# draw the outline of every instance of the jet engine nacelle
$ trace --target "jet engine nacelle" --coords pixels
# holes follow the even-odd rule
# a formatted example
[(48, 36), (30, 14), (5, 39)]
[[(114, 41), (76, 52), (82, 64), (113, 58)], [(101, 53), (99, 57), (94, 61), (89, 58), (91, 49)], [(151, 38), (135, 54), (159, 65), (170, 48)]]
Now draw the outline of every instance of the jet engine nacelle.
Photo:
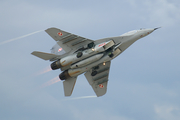
[(67, 79), (71, 77), (68, 72), (68, 70), (66, 70), (60, 74), (59, 77), (62, 81), (63, 80)]
[(98, 54), (93, 56), (92, 56), (86, 59), (76, 63), (71, 66), (72, 69), (82, 67), (94, 62), (100, 59), (103, 55), (104, 54)]
[(61, 80), (65, 80), (71, 77), (73, 77), (77, 76), (85, 71), (87, 69), (68, 69), (70, 70), (66, 70), (59, 75), (59, 77)]
[(56, 61), (51, 64), (51, 69), (54, 70), (61, 68), (62, 66), (60, 62), (60, 60)]
[(65, 57), (59, 60), (52, 63), (51, 66), (52, 70), (55, 70), (60, 68), (63, 67), (70, 65), (73, 63), (78, 61), (78, 59), (79, 61), (82, 56), (84, 57), (88, 57), (86, 56), (88, 55), (83, 52), (78, 52), (75, 54), (73, 54)]
[(68, 65), (72, 64), (74, 59), (76, 55), (70, 55), (72, 56), (68, 56), (61, 59), (52, 63), (51, 66), (52, 70), (55, 70)]
[[(101, 52), (102, 52), (113, 46), (115, 44), (113, 40), (110, 40), (110, 41), (102, 43), (99, 44), (94, 47), (95, 48), (84, 50), (85, 51), (75, 53), (71, 55), (65, 57), (59, 60), (52, 63), (51, 66), (52, 70), (55, 70), (60, 68), (63, 67), (70, 65), (79, 61), (85, 58), (98, 53)], [(82, 63), (81, 61), (80, 65), (77, 65), (78, 66), (84, 66), (84, 62)], [(71, 67), (73, 68), (76, 68), (76, 64), (75, 66)], [(87, 60), (88, 62), (92, 60)], [(99, 59), (99, 57), (96, 58)]]

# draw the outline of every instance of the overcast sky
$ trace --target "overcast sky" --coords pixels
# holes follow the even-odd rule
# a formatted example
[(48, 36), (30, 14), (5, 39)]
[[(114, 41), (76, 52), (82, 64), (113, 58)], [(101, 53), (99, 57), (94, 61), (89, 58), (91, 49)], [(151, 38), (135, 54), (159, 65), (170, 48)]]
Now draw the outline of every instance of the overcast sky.
[[(180, 36), (179, 32), (180, 24), (180, 1), (178, 0), (94, 0), (54, 0), (48, 1), (26, 0), (1, 0), (0, 3), (0, 64), (0, 119), (3, 120), (93, 120), (180, 120)], [(103, 96), (98, 98), (96, 97), (84, 99), (69, 99), (73, 98), (87, 96), (94, 96), (95, 94), (93, 90), (85, 78), (83, 74), (78, 77), (72, 96), (69, 98), (64, 97), (64, 94), (62, 81), (57, 82), (56, 78), (61, 72), (60, 70), (45, 72), (51, 63), (48, 61), (44, 61), (30, 54), (33, 51), (37, 51), (50, 52), (51, 48), (56, 42), (43, 31), (37, 33), (30, 36), (13, 41), (8, 41), (40, 30), (44, 30), (51, 27), (55, 27), (93, 40), (108, 37), (118, 36), (124, 33), (135, 29), (146, 28), (153, 28), (163, 26), (148, 36), (137, 41), (118, 57), (112, 61), (111, 66), (108, 85), (108, 92)]]

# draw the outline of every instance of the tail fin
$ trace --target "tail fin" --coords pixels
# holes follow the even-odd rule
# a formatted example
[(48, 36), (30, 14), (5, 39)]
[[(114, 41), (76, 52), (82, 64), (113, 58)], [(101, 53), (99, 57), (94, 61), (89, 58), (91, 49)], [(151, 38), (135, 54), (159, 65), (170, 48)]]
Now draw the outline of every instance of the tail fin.
[(72, 93), (76, 82), (77, 77), (73, 78), (66, 79), (63, 83), (64, 89), (64, 92), (65, 96), (71, 96)]
[(33, 55), (42, 59), (47, 60), (51, 60), (56, 58), (60, 56), (59, 55), (51, 54), (52, 53), (47, 53), (35, 51), (31, 53)]
[(51, 52), (52, 54), (61, 55), (65, 54), (66, 52), (57, 44), (56, 44), (52, 47)]

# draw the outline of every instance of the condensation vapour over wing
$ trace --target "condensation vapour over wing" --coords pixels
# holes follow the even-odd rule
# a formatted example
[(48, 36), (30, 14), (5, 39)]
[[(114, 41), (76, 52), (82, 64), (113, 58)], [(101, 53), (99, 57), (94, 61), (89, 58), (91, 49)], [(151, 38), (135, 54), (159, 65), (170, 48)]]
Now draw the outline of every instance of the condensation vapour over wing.
[(11, 42), (24, 38), (35, 34), (41, 32), (45, 30), (38, 30), (40, 31), (36, 31), (22, 36), (8, 40), (1, 42), (0, 45), (6, 44), (10, 42)]

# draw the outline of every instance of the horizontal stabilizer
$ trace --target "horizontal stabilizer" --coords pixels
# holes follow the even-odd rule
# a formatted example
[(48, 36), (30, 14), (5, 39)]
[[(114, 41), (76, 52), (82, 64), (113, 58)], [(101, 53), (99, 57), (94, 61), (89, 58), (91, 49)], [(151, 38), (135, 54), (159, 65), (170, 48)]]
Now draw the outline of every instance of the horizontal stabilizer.
[(59, 57), (59, 55), (51, 54), (52, 53), (47, 53), (35, 51), (31, 53), (33, 55), (45, 60), (49, 60), (53, 59), (57, 57)]
[(64, 92), (65, 96), (71, 96), (72, 93), (76, 82), (77, 77), (73, 78), (66, 79), (63, 83), (64, 89)]

